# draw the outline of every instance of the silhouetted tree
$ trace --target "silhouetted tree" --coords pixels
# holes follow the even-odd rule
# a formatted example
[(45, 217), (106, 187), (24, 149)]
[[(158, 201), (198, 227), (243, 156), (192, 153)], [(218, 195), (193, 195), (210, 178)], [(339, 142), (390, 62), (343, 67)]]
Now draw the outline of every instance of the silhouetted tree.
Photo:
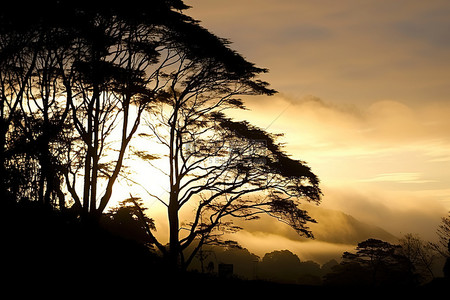
[(278, 282), (281, 283), (290, 283), (308, 285), (320, 285), (322, 272), (319, 264), (312, 261), (301, 261), (298, 256), (288, 250), (283, 250), (279, 251), (275, 251), (268, 253), (266, 253), (258, 265), (258, 278), (265, 280)]
[(333, 271), (325, 276), (325, 283), (331, 285), (357, 285), (380, 286), (384, 287), (389, 286), (411, 285), (416, 284), (413, 274), (411, 272), (411, 261), (400, 252), (401, 248), (399, 245), (394, 245), (387, 242), (375, 239), (369, 239), (359, 243), (356, 249), (356, 253), (344, 252), (341, 263), (337, 266), (333, 268)]
[(446, 259), (444, 267), (444, 276), (448, 278), (450, 277), (450, 212), (449, 215), (445, 217), (442, 217), (441, 223), (437, 229), (438, 241), (430, 244), (431, 247)]
[[(66, 173), (66, 181), (76, 205), (86, 213), (98, 217), (103, 212), (112, 196), (113, 187), (121, 171), (128, 146), (140, 123), (141, 114), (149, 103), (158, 100), (158, 90), (166, 84), (160, 72), (169, 66), (169, 61), (166, 56), (168, 47), (177, 40), (177, 30), (183, 30), (183, 23), (194, 23), (191, 19), (173, 10), (186, 8), (181, 1), (153, 1), (143, 6), (136, 2), (127, 3), (126, 10), (121, 6), (100, 6), (93, 10), (89, 4), (76, 12), (78, 18), (77, 49), (67, 73), (66, 88), (70, 93), (70, 104), (74, 127), (79, 136), (78, 143), (74, 144), (70, 155), (77, 159), (72, 159), (71, 170)], [(82, 191), (77, 190), (77, 179), (82, 179)], [(102, 182), (104, 187), (102, 193), (99, 189)]]
[(445, 217), (442, 217), (441, 222), (436, 232), (438, 236), (438, 241), (430, 244), (432, 248), (436, 250), (438, 252), (443, 256), (449, 258), (450, 258), (450, 250), (448, 250), (448, 245), (450, 241), (450, 212), (449, 215)]
[(41, 33), (42, 41), (40, 45), (33, 75), (28, 82), (23, 103), (20, 107), (20, 115), (14, 127), (16, 139), (14, 144), (16, 148), (20, 148), (31, 157), (35, 159), (38, 165), (36, 172), (37, 178), (34, 188), (37, 192), (37, 201), (46, 205), (52, 205), (61, 209), (65, 209), (65, 196), (62, 190), (64, 159), (72, 138), (71, 126), (68, 117), (69, 109), (63, 83), (60, 66), (59, 57), (67, 54), (67, 42), (66, 37), (49, 30)]
[[(212, 34), (182, 12), (188, 7), (180, 0), (152, 0), (145, 4), (132, 0), (125, 6), (120, 4), (103, 5), (83, 0), (70, 3), (56, 0), (45, 0), (22, 7), (17, 2), (0, 14), (0, 193), (15, 201), (26, 198), (63, 209), (70, 201), (75, 211), (88, 219), (97, 221), (107, 207), (113, 192), (113, 187), (123, 168), (125, 155), (146, 111), (155, 117), (148, 125), (157, 139), (167, 147), (169, 192), (167, 201), (160, 199), (167, 207), (170, 233), (168, 247), (163, 246), (152, 235), (150, 225), (144, 228), (151, 241), (175, 265), (186, 267), (205, 243), (218, 243), (217, 230), (237, 230), (230, 220), (234, 218), (255, 219), (261, 214), (268, 214), (288, 224), (301, 235), (313, 237), (306, 223), (315, 221), (299, 206), (302, 200), (320, 202), (319, 180), (304, 162), (290, 158), (276, 141), (277, 137), (244, 121), (234, 121), (224, 114), (225, 109), (244, 109), (240, 96), (273, 94), (267, 83), (256, 78), (267, 70), (257, 67), (229, 48), (228, 42)], [(111, 220), (118, 221), (121, 217), (146, 219), (140, 204), (134, 201), (133, 211), (128, 205), (108, 215)], [(180, 211), (188, 202), (197, 207), (184, 234), (180, 235)], [(195, 240), (197, 247), (185, 257), (185, 251)], [(165, 128), (167, 135), (159, 130)]]
[(14, 178), (15, 172), (8, 167), (8, 162), (16, 153), (12, 146), (12, 141), (16, 138), (14, 133), (11, 132), (14, 126), (13, 121), (16, 119), (24, 100), (27, 86), (29, 81), (33, 74), (38, 56), (40, 39), (36, 36), (35, 32), (31, 32), (14, 22), (14, 15), (11, 17), (3, 11), (0, 18), (0, 92), (1, 99), (0, 104), (0, 193), (5, 198), (16, 198), (10, 188), (15, 186)]
[(354, 263), (341, 263), (336, 265), (332, 267), (332, 271), (326, 274), (323, 281), (325, 286), (350, 286), (352, 287), (367, 286), (371, 285), (371, 275), (368, 270), (358, 263), (352, 262)]
[[(300, 234), (312, 236), (305, 223), (313, 220), (298, 206), (301, 199), (318, 202), (320, 197), (317, 178), (303, 162), (291, 158), (283, 152), (275, 136), (244, 121), (234, 121), (223, 113), (228, 109), (243, 109), (244, 105), (238, 96), (255, 95), (270, 95), (275, 92), (268, 88), (266, 83), (256, 79), (257, 75), (266, 71), (255, 66), (230, 49), (225, 41), (211, 35), (206, 31), (193, 28), (190, 33), (198, 39), (186, 37), (191, 43), (191, 49), (180, 51), (178, 47), (171, 49), (172, 71), (164, 75), (169, 79), (165, 92), (165, 105), (155, 107), (150, 112), (149, 128), (154, 139), (166, 148), (167, 168), (161, 169), (167, 177), (169, 190), (166, 198), (152, 195), (167, 207), (169, 228), (169, 248), (160, 249), (174, 264), (185, 268), (195, 255), (195, 251), (185, 258), (184, 251), (195, 239), (200, 239), (198, 250), (212, 232), (233, 218), (254, 219), (260, 214), (269, 214), (290, 225)], [(191, 220), (181, 221), (179, 215), (188, 202), (195, 210)], [(180, 233), (181, 222), (186, 230)], [(246, 197), (254, 193), (256, 197)]]
[[(109, 203), (114, 185), (122, 169), (124, 158), (130, 142), (140, 123), (142, 113), (148, 104), (167, 98), (165, 88), (177, 80), (169, 76), (180, 57), (205, 60), (225, 53), (210, 53), (221, 41), (199, 26), (198, 22), (181, 13), (187, 6), (177, 0), (166, 1), (160, 0), (149, 1), (144, 4), (133, 0), (125, 6), (118, 4), (104, 5), (85, 1), (67, 2), (52, 0), (46, 0), (21, 7), (14, 2), (8, 11), (3, 10), (0, 16), (0, 67), (1, 104), (0, 109), (0, 189), (3, 194), (12, 194), (8, 166), (27, 161), (30, 155), (36, 161), (35, 178), (38, 187), (37, 198), (42, 202), (50, 202), (51, 196), (59, 198), (59, 207), (64, 207), (66, 199), (61, 185), (64, 177), (64, 190), (69, 193), (76, 209), (84, 214), (98, 218)], [(28, 152), (15, 157), (14, 163), (7, 163), (12, 156), (12, 139), (19, 141)], [(225, 59), (235, 56), (230, 52)], [(13, 169), (13, 174), (21, 174)]]
[[(450, 279), (450, 257), (447, 257), (443, 270), (444, 276), (445, 278)], [(450, 240), (449, 240), (447, 248), (450, 253)]]
[(336, 259), (331, 259), (331, 260), (325, 263), (321, 266), (321, 272), (322, 278), (333, 270), (331, 269), (339, 264)]
[(9, 194), (15, 201), (26, 198), (48, 204), (56, 198), (60, 208), (64, 207), (64, 195), (61, 189), (62, 180), (61, 165), (61, 153), (65, 151), (67, 135), (67, 105), (59, 98), (64, 98), (64, 94), (58, 58), (66, 53), (69, 47), (67, 31), (63, 31), (63, 23), (58, 15), (52, 16), (49, 7), (55, 1), (45, 1), (38, 5), (30, 3), (22, 7), (13, 2), (10, 6), (10, 11), (3, 10), (0, 14), (0, 91), (1, 95), (0, 164), (0, 187), (2, 195)]
[(297, 279), (299, 276), (300, 264), (300, 260), (297, 255), (288, 250), (283, 250), (279, 251), (275, 251), (265, 254), (261, 261), (259, 265), (259, 273), (258, 275), (267, 280), (286, 283), (296, 283)]
[(143, 204), (141, 199), (131, 197), (131, 198), (121, 201), (117, 207), (113, 207), (107, 211), (101, 221), (102, 226), (114, 233), (124, 238), (133, 240), (150, 247), (153, 241), (149, 240), (149, 236), (147, 232), (150, 230), (156, 230), (155, 225), (153, 220), (145, 215), (145, 208), (143, 208)]
[(406, 257), (411, 263), (411, 268), (410, 272), (416, 274), (417, 274), (421, 277), (421, 281), (428, 281), (434, 278), (433, 268), (432, 270), (433, 263), (436, 259), (436, 252), (432, 249), (430, 245), (422, 240), (418, 235), (408, 234), (399, 240), (400, 249), (400, 253)]

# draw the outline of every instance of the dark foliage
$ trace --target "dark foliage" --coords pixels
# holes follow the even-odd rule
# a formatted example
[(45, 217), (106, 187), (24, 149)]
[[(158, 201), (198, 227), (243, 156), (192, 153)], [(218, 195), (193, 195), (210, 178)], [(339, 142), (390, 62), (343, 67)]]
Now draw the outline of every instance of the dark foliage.
[[(448, 280), (442, 279), (436, 280), (425, 286), (417, 287), (378, 287), (374, 289), (362, 285), (354, 284), (351, 288), (347, 285), (322, 286), (286, 284), (257, 280), (246, 280), (234, 278), (221, 278), (207, 274), (192, 272), (170, 273), (164, 262), (156, 256), (145, 246), (130, 239), (126, 239), (93, 224), (80, 223), (79, 219), (69, 212), (61, 213), (32, 202), (23, 202), (7, 205), (3, 202), (0, 208), (2, 214), (0, 224), (2, 241), (2, 284), (4, 292), (13, 292), (14, 296), (58, 295), (58, 297), (92, 295), (119, 295), (130, 297), (150, 293), (168, 293), (179, 296), (190, 294), (194, 295), (199, 289), (205, 294), (214, 295), (218, 294), (229, 297), (284, 296), (300, 295), (323, 296), (336, 296), (340, 295), (355, 299), (363, 293), (380, 296), (388, 294), (403, 296), (410, 295), (423, 296), (442, 295), (448, 286)], [(354, 278), (366, 278), (362, 271), (355, 270)]]
[(325, 283), (329, 285), (365, 286), (376, 287), (391, 287), (396, 286), (411, 287), (417, 285), (417, 281), (412, 271), (412, 264), (408, 258), (399, 253), (400, 246), (391, 244), (387, 242), (375, 239), (369, 239), (358, 244), (355, 253), (345, 252), (343, 255), (341, 264), (334, 267), (332, 272), (326, 276)]
[[(238, 95), (223, 83), (243, 85), (245, 95), (271, 95), (276, 92), (255, 77), (268, 70), (256, 66), (228, 47), (229, 43), (212, 34), (182, 12), (187, 6), (180, 0), (157, 0), (102, 3), (84, 0), (74, 1), (43, 0), (26, 3), (15, 1), (0, 13), (0, 71), (1, 75), (0, 162), (0, 236), (2, 244), (2, 283), (21, 291), (28, 291), (36, 297), (36, 289), (66, 292), (59, 297), (64, 298), (76, 291), (91, 295), (93, 290), (104, 292), (126, 291), (128, 296), (134, 291), (157, 294), (161, 292), (176, 296), (176, 291), (195, 294), (234, 296), (285, 295), (312, 293), (319, 294), (340, 291), (342, 285), (323, 287), (280, 284), (224, 278), (174, 270), (151, 250), (148, 244), (155, 243), (149, 234), (154, 227), (151, 219), (145, 218), (138, 205), (123, 206), (101, 216), (112, 192), (112, 186), (119, 173), (126, 147), (141, 120), (136, 119), (134, 127), (122, 127), (131, 134), (124, 139), (113, 175), (107, 174), (106, 165), (98, 161), (104, 142), (91, 142), (97, 133), (109, 130), (113, 125), (101, 127), (101, 120), (114, 119), (118, 102), (109, 103), (100, 109), (100, 92), (106, 91), (123, 96), (122, 108), (127, 120), (130, 103), (139, 106), (141, 114), (146, 104), (153, 101), (169, 101), (170, 96), (180, 100), (193, 98), (201, 100), (205, 89), (215, 96), (223, 94)], [(231, 159), (225, 169), (218, 165), (215, 173), (220, 174), (231, 167), (242, 184), (249, 182), (249, 174), (260, 168), (251, 183), (262, 190), (264, 186), (261, 178), (270, 173), (283, 185), (275, 185), (286, 193), (283, 199), (277, 191), (270, 195), (270, 202), (257, 204), (260, 213), (269, 213), (287, 223), (300, 233), (312, 237), (305, 223), (315, 221), (293, 201), (294, 197), (303, 197), (312, 202), (320, 202), (319, 180), (303, 162), (292, 159), (284, 153), (271, 135), (245, 122), (234, 122), (220, 114), (204, 116), (218, 122), (224, 131), (238, 141), (263, 140), (271, 155), (264, 157), (266, 164)], [(337, 269), (339, 279), (355, 278), (352, 291), (372, 280), (385, 282), (403, 276), (405, 262), (388, 244), (360, 245), (357, 255), (345, 255), (352, 262)], [(192, 72), (179, 82), (185, 91), (179, 94), (174, 87), (180, 77), (155, 70), (156, 80), (172, 78), (172, 92), (160, 87), (150, 90), (145, 67), (124, 65), (123, 57), (145, 57), (145, 63), (156, 64), (162, 53), (156, 50), (161, 46), (180, 55), (178, 62), (190, 61), (188, 70)], [(78, 176), (83, 162), (77, 164), (72, 157), (61, 158), (70, 151), (75, 139), (89, 144), (77, 157), (86, 156), (86, 170), (96, 169), (85, 182), (85, 196), (92, 191), (90, 207), (95, 216), (81, 216), (75, 209), (82, 207), (87, 211), (89, 202), (79, 197), (69, 179), (70, 175)], [(239, 198), (245, 191), (236, 191), (232, 198), (237, 202), (220, 205), (209, 202), (203, 204), (211, 213), (251, 218), (256, 214), (250, 210), (255, 204)], [(107, 190), (96, 213), (96, 181), (100, 175), (109, 179)], [(207, 236), (218, 221), (207, 224), (198, 221), (199, 227), (188, 237), (189, 243), (200, 235)], [(134, 40), (126, 34), (137, 34), (140, 25), (145, 25), (149, 32), (159, 34), (157, 39)], [(376, 255), (383, 258), (376, 267), (361, 258), (372, 254), (370, 247), (376, 248)], [(39, 98), (43, 102), (40, 115), (23, 108)], [(242, 101), (233, 97), (224, 97), (222, 102), (231, 107), (243, 108)], [(67, 208), (62, 189), (64, 179), (72, 202), (79, 204)], [(77, 107), (71, 97), (86, 93), (90, 95)], [(97, 117), (91, 128), (83, 129), (86, 114), (90, 118)], [(201, 128), (204, 120), (199, 118), (189, 121)], [(443, 287), (448, 281), (435, 281), (433, 287)], [(68, 102), (55, 104), (62, 93)], [(222, 194), (234, 192), (228, 188), (221, 190)], [(395, 280), (396, 285), (410, 286)], [(116, 50), (116, 61), (110, 59)], [(270, 256), (266, 262), (270, 266)]]
[(23, 201), (7, 207), (2, 205), (1, 231), (2, 255), (2, 273), (7, 276), (2, 280), (19, 286), (29, 284), (50, 290), (73, 287), (79, 283), (80, 287), (89, 282), (102, 286), (119, 281), (127, 282), (147, 280), (163, 274), (158, 258), (148, 250), (145, 246), (130, 239), (125, 239), (94, 224), (83, 223), (68, 211), (64, 213), (50, 209), (35, 202)]

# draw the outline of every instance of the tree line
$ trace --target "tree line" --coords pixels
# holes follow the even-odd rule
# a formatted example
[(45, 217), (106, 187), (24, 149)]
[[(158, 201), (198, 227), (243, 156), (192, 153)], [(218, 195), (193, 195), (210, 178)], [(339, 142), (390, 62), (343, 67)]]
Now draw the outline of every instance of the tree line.
[[(235, 277), (244, 280), (251, 280), (308, 286), (361, 288), (362, 287), (393, 289), (403, 288), (413, 290), (418, 287), (428, 285), (436, 280), (443, 279), (446, 285), (450, 276), (450, 215), (442, 218), (441, 222), (436, 231), (437, 239), (433, 242), (426, 241), (416, 234), (406, 234), (395, 243), (387, 242), (373, 237), (358, 243), (353, 251), (347, 251), (343, 253), (339, 261), (332, 259), (322, 265), (310, 260), (303, 261), (295, 254), (288, 250), (279, 250), (267, 253), (263, 257), (259, 257), (237, 243), (229, 240), (206, 244), (191, 245), (188, 250), (195, 255), (188, 270), (219, 277)], [(104, 221), (105, 228), (122, 236), (134, 239), (142, 243), (151, 242), (145, 230), (137, 220), (135, 206), (130, 206), (125, 202), (110, 211)], [(231, 269), (222, 274), (220, 265), (227, 265)], [(195, 247), (199, 247), (200, 251), (194, 251)]]
[[(435, 243), (429, 243), (412, 234), (406, 235), (395, 244), (372, 238), (361, 242), (352, 250), (343, 253), (340, 259), (332, 260), (322, 265), (310, 260), (304, 261), (288, 250), (274, 251), (259, 257), (232, 241), (202, 245), (186, 272), (173, 272), (155, 251), (146, 227), (136, 216), (138, 212), (135, 206), (121, 205), (107, 212), (98, 227), (87, 226), (57, 211), (47, 209), (36, 202), (19, 202), (15, 208), (1, 213), (0, 224), (2, 231), (4, 285), (10, 282), (14, 285), (46, 287), (50, 290), (73, 290), (74, 286), (84, 290), (116, 290), (147, 287), (156, 290), (166, 287), (177, 288), (184, 292), (200, 289), (206, 291), (216, 292), (225, 288), (231, 294), (249, 289), (262, 294), (272, 291), (280, 295), (293, 289), (303, 293), (313, 287), (316, 292), (355, 292), (361, 288), (376, 291), (431, 292), (436, 287), (441, 291), (447, 287), (450, 273), (449, 237), (450, 231), (446, 230), (450, 216), (444, 218), (438, 230), (439, 240)], [(197, 244), (189, 246), (188, 253), (193, 253)], [(239, 286), (244, 289), (233, 290)]]
[[(7, 210), (9, 206), (28, 201), (71, 216), (86, 224), (98, 224), (104, 219), (118, 179), (127, 178), (126, 157), (130, 155), (150, 163), (159, 158), (153, 151), (151, 142), (158, 142), (165, 150), (163, 158), (168, 162), (160, 178), (168, 182), (169, 189), (164, 196), (148, 194), (166, 207), (169, 227), (169, 243), (160, 242), (153, 233), (152, 220), (146, 215), (140, 197), (131, 194), (125, 205), (134, 212), (151, 244), (176, 268), (186, 269), (204, 244), (221, 244), (221, 232), (239, 230), (232, 222), (233, 218), (256, 219), (261, 214), (268, 214), (289, 225), (302, 236), (314, 237), (307, 225), (315, 221), (299, 206), (303, 200), (318, 204), (321, 197), (318, 178), (304, 162), (290, 157), (274, 135), (247, 122), (234, 120), (225, 114), (229, 109), (246, 109), (241, 97), (257, 95), (274, 95), (276, 91), (258, 77), (268, 70), (256, 66), (230, 48), (229, 42), (214, 35), (183, 12), (189, 8), (180, 0), (130, 1), (105, 5), (82, 0), (71, 3), (53, 0), (45, 0), (24, 6), (16, 2), (0, 13), (0, 185), (1, 205)], [(132, 151), (130, 144), (138, 136), (148, 138), (142, 149)], [(189, 220), (180, 219), (181, 211), (188, 205), (193, 211)]]
[(243, 279), (311, 286), (359, 288), (363, 287), (374, 288), (413, 289), (420, 286), (425, 286), (436, 280), (444, 278), (450, 279), (450, 231), (446, 230), (443, 236), (440, 229), (449, 221), (450, 217), (444, 217), (438, 232), (439, 238), (437, 242), (428, 242), (421, 239), (417, 234), (407, 234), (399, 239), (397, 245), (378, 239), (372, 238), (359, 242), (353, 251), (347, 251), (343, 253), (339, 261), (332, 259), (322, 265), (310, 260), (303, 261), (295, 254), (288, 250), (277, 250), (266, 254), (261, 258), (236, 244), (229, 244), (224, 247), (205, 247), (199, 255), (193, 268), (199, 272), (220, 275), (220, 264), (233, 264), (233, 275)]

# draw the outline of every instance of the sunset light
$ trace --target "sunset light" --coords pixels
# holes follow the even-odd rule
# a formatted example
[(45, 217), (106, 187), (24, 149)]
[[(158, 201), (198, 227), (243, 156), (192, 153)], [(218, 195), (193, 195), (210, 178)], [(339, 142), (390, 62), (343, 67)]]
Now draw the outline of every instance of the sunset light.
[[(231, 40), (233, 47), (246, 57), (269, 69), (269, 73), (264, 76), (280, 94), (270, 97), (245, 99), (248, 111), (235, 113), (234, 117), (245, 119), (271, 132), (282, 133), (287, 150), (292, 156), (306, 161), (321, 179), (324, 195), (321, 207), (333, 209), (349, 214), (363, 222), (381, 227), (398, 238), (407, 233), (419, 233), (424, 238), (432, 240), (437, 238), (435, 232), (441, 218), (445, 216), (450, 208), (449, 164), (450, 142), (449, 138), (450, 88), (446, 80), (450, 76), (448, 44), (450, 37), (447, 30), (449, 6), (443, 1), (339, 1), (229, 1), (225, 2), (192, 0), (190, 13), (213, 32)], [(264, 243), (268, 250), (277, 247)], [(296, 254), (303, 256), (300, 245)]]
[(104, 5), (81, 0), (73, 3), (47, 0), (24, 7), (14, 4), (0, 15), (0, 204), (7, 275), (11, 281), (73, 291), (75, 282), (83, 288), (95, 286), (106, 292), (117, 288), (165, 291), (167, 297), (190, 291), (220, 292), (235, 297), (237, 292), (257, 296), (302, 294), (306, 291), (321, 295), (343, 293), (348, 296), (362, 289), (381, 293), (395, 291), (417, 294), (449, 289), (450, 269), (450, 3), (445, 0), (245, 0), (169, 0), (135, 1)]

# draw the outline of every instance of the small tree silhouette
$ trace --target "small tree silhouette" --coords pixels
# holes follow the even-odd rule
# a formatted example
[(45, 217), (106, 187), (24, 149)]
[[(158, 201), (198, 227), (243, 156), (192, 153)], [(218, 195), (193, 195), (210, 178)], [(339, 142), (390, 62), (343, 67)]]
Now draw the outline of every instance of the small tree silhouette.
[(333, 271), (325, 276), (325, 283), (331, 285), (350, 285), (373, 286), (379, 286), (383, 287), (412, 285), (416, 284), (415, 278), (411, 272), (411, 262), (406, 256), (402, 255), (400, 246), (391, 244), (387, 242), (371, 238), (358, 244), (355, 253), (348, 252), (344, 252), (341, 263), (333, 268)]
[(105, 213), (101, 221), (102, 226), (114, 233), (124, 238), (133, 240), (150, 247), (154, 241), (150, 240), (148, 232), (151, 230), (156, 230), (155, 224), (153, 219), (147, 217), (144, 213), (145, 209), (143, 206), (142, 199), (131, 197), (120, 202), (118, 206), (112, 207), (109, 211)]

